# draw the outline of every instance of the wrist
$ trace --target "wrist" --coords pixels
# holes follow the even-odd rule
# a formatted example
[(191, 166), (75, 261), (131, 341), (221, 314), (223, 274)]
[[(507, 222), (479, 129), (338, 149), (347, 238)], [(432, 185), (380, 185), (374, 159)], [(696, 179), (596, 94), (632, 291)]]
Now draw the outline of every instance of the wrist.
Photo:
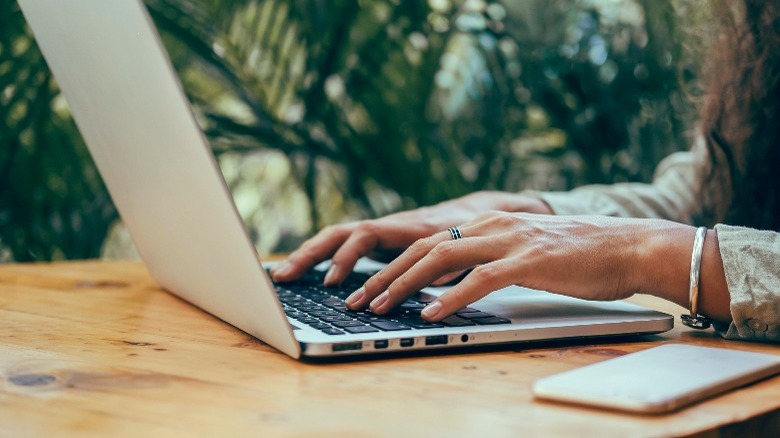
[[(664, 221), (665, 225), (647, 228), (637, 261), (638, 272), (637, 291), (659, 297), (675, 303), (684, 308), (687, 313), (690, 309), (690, 297), (689, 293), (691, 260), (696, 227)], [(699, 291), (697, 301), (697, 312), (723, 324), (731, 320), (730, 307), (730, 298), (724, 272), (716, 230), (708, 229), (705, 236), (701, 258), (699, 282)]]
[(640, 235), (640, 244), (637, 260), (638, 277), (637, 292), (653, 295), (675, 303), (688, 310), (689, 298), (688, 294), (692, 245), (696, 231), (695, 227), (667, 221), (653, 221), (654, 225), (646, 228)]
[(701, 263), (700, 284), (698, 311), (716, 321), (723, 323), (729, 322), (732, 318), (730, 308), (730, 295), (727, 284), (722, 259), (720, 255), (719, 241), (716, 230), (710, 229), (706, 232)]

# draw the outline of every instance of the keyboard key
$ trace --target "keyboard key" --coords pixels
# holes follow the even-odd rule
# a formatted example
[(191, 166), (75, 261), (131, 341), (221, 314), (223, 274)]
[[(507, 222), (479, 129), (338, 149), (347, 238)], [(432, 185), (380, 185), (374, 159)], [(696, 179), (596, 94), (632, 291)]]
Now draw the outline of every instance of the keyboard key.
[(407, 301), (401, 304), (400, 307), (401, 309), (410, 310), (421, 310), (426, 306), (423, 304), (415, 301), (407, 300)]
[(315, 323), (307, 324), (313, 328), (320, 330), (323, 330), (333, 328), (333, 327), (328, 324), (323, 323), (319, 322), (320, 323)]
[(300, 310), (306, 312), (327, 311), (325, 310), (327, 309), (322, 306), (314, 304), (306, 304), (308, 305), (303, 305), (297, 308)]
[(321, 304), (328, 307), (346, 307), (344, 300), (341, 299), (336, 297), (330, 297), (321, 301)]
[(330, 298), (332, 296), (328, 293), (326, 293), (318, 291), (309, 291), (301, 294), (305, 296), (309, 299), (315, 302), (321, 302), (326, 299)]
[(336, 316), (324, 316), (320, 318), (323, 321), (327, 322), (346, 321), (352, 321), (355, 319), (344, 315), (338, 315)]
[(379, 330), (375, 328), (369, 326), (361, 325), (363, 326), (346, 327), (343, 329), (349, 332), (354, 334), (365, 333), (378, 332)]
[(453, 315), (446, 318), (441, 321), (444, 325), (450, 327), (455, 327), (470, 326), (477, 325), (473, 321)]
[(336, 297), (343, 300), (345, 299), (355, 291), (353, 290), (346, 290), (342, 291), (332, 291), (331, 294)]
[(476, 318), (471, 321), (478, 323), (476, 324), (485, 325), (508, 324), (512, 322), (507, 319), (494, 316), (490, 317), (484, 318)]
[(480, 312), (479, 310), (470, 307), (466, 307), (461, 309), (456, 312), (455, 311), (456, 315), (460, 315), (462, 314)]
[(348, 321), (336, 321), (332, 322), (333, 325), (339, 327), (344, 328), (351, 327), (364, 326), (366, 325), (359, 321), (350, 320)]
[(389, 331), (408, 330), (411, 328), (407, 326), (393, 321), (375, 321), (370, 323), (371, 325), (384, 331)]
[(478, 311), (474, 312), (472, 312), (460, 314), (461, 313), (456, 313), (457, 316), (471, 320), (481, 318), (488, 318), (495, 317), (495, 315), (489, 313)]
[(395, 318), (400, 322), (411, 327), (420, 329), (435, 328), (440, 328), (445, 326), (439, 323), (430, 323), (418, 317), (405, 317), (403, 318)]
[(310, 312), (309, 311), (310, 315), (322, 318), (322, 317), (337, 316), (341, 316), (342, 314), (338, 312), (336, 312), (332, 310), (328, 310), (326, 311), (316, 311)]
[(346, 315), (340, 314), (339, 315), (331, 316), (321, 316), (320, 319), (326, 322), (341, 321), (353, 321), (356, 319)]
[(386, 319), (374, 316), (367, 316), (359, 315), (353, 318), (366, 323), (369, 323), (373, 321), (381, 321), (386, 320)]
[(331, 328), (325, 328), (327, 329), (322, 329), (322, 332), (329, 335), (342, 335), (345, 333), (342, 331)]
[(280, 298), (289, 298), (295, 296), (296, 296), (294, 292), (284, 289), (279, 289), (275, 291)]
[(298, 321), (305, 324), (309, 324), (321, 322), (318, 319), (314, 318), (299, 318)]
[(404, 317), (408, 316), (413, 317), (419, 317), (420, 313), (424, 307), (414, 308), (400, 308), (400, 307), (392, 310), (385, 315), (395, 318), (396, 317)]

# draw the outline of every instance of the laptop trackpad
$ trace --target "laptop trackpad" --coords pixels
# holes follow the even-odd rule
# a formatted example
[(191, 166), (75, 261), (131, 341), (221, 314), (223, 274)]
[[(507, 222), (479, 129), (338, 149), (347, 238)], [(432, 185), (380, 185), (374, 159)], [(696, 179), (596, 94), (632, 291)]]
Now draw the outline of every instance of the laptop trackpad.
[[(588, 322), (614, 322), (639, 319), (645, 319), (649, 316), (657, 316), (657, 312), (622, 301), (601, 302), (584, 300), (551, 293), (514, 286), (511, 286), (494, 292), (469, 306), (511, 320), (515, 323), (554, 324), (559, 326), (562, 321), (573, 322), (579, 321)], [(433, 295), (441, 295), (447, 288), (428, 288), (425, 290)]]

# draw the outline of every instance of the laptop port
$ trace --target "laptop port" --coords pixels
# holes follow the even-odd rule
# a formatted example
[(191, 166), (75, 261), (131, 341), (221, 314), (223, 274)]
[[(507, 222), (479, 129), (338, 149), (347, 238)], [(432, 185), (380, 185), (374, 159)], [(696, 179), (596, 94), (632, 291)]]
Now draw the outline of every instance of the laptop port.
[(400, 346), (403, 347), (410, 347), (414, 345), (414, 338), (403, 338), (401, 339), (400, 340)]
[(388, 346), (388, 340), (377, 340), (375, 341), (374, 342), (374, 348), (377, 349), (386, 349)]
[(332, 351), (335, 352), (347, 351), (362, 350), (362, 342), (355, 342), (353, 343), (348, 343), (332, 344)]
[(448, 341), (448, 339), (447, 335), (437, 335), (433, 336), (427, 336), (425, 340), (425, 344), (428, 346), (433, 345), (446, 345)]

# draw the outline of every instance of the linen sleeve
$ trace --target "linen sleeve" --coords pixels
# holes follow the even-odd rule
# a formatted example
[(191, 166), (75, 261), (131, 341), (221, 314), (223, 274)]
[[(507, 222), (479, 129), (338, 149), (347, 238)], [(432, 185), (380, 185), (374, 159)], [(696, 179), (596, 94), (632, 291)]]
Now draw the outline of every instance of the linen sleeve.
[(717, 232), (719, 245), (730, 296), (730, 307), (732, 322), (727, 326), (715, 326), (724, 338), (746, 340), (780, 342), (780, 233), (719, 224), (715, 226)]
[(723, 205), (730, 201), (730, 183), (727, 171), (715, 168), (714, 177), (708, 178), (711, 167), (708, 153), (704, 142), (700, 138), (689, 151), (674, 153), (666, 158), (657, 166), (652, 183), (622, 183), (607, 185), (586, 185), (567, 192), (528, 192), (528, 194), (541, 198), (548, 204), (556, 215), (572, 215), (591, 214), (624, 217), (659, 218), (690, 224), (714, 225), (723, 213)]

